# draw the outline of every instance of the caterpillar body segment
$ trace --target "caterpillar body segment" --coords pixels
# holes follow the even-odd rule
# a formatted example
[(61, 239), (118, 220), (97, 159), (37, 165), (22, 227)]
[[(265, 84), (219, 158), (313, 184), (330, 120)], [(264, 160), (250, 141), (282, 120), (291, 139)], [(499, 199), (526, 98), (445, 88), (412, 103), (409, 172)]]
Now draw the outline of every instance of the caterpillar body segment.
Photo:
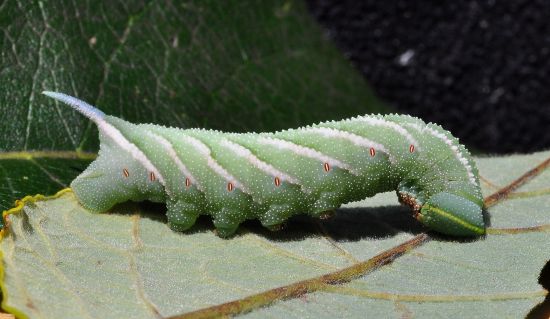
[(70, 105), (96, 123), (100, 132), (100, 149), (98, 158), (70, 184), (82, 205), (92, 211), (103, 212), (118, 202), (148, 200), (167, 203), (167, 216), (170, 227), (178, 232), (190, 228), (201, 213), (211, 215), (219, 236), (231, 236), (237, 229), (239, 224), (248, 219), (259, 219), (264, 226), (274, 229), (294, 214), (305, 213), (318, 217), (324, 216), (327, 210), (338, 208), (341, 204), (357, 200), (390, 190), (396, 190), (401, 202), (411, 207), (417, 219), (432, 229), (446, 234), (462, 236), (477, 236), (486, 233), (482, 213), (483, 204), (475, 165), (468, 152), (451, 134), (440, 127), (410, 116), (390, 115), (361, 116), (347, 120), (327, 122), (296, 129), (272, 133), (255, 133), (239, 134), (199, 129), (178, 129), (149, 124), (133, 124), (108, 115), (77, 99), (60, 93), (44, 92), (45, 94)]

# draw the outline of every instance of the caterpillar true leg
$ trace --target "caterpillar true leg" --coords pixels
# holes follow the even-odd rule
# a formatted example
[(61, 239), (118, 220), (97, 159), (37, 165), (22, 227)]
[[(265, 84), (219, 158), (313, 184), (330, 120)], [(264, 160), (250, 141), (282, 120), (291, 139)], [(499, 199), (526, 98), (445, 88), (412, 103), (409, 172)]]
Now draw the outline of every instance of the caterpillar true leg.
[(326, 220), (331, 218), (334, 217), (335, 211), (336, 210), (328, 210), (326, 211), (320, 212), (320, 213), (316, 215), (316, 217), (322, 220)]

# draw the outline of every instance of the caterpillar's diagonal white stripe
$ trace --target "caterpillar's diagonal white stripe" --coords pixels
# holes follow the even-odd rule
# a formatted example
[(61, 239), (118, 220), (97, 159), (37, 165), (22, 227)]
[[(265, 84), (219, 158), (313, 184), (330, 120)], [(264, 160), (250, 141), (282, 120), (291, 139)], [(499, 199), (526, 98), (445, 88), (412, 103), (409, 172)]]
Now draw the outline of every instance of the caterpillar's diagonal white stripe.
[(391, 163), (395, 163), (395, 157), (389, 153), (389, 151), (381, 144), (370, 140), (364, 137), (345, 131), (332, 128), (324, 127), (309, 127), (301, 129), (304, 132), (309, 132), (316, 133), (322, 136), (332, 138), (337, 138), (349, 141), (355, 145), (366, 148), (371, 149), (387, 154), (389, 158)]
[(189, 180), (189, 182), (196, 186), (199, 190), (203, 190), (201, 186), (189, 170), (183, 163), (177, 154), (173, 147), (171, 143), (163, 137), (151, 132), (147, 131), (146, 130), (146, 134), (148, 134), (158, 142), (163, 148), (167, 154), (180, 170)]
[(258, 139), (258, 143), (275, 147), (281, 149), (289, 150), (295, 154), (317, 160), (321, 163), (328, 163), (332, 167), (339, 167), (350, 172), (355, 175), (360, 174), (348, 164), (326, 155), (316, 150), (306, 147), (281, 139), (276, 139), (278, 138), (260, 136)]
[(416, 124), (412, 123), (407, 123), (403, 125), (405, 125), (413, 128), (423, 133), (426, 132), (431, 135), (439, 139), (445, 143), (450, 149), (453, 153), (456, 158), (464, 167), (467, 173), (469, 180), (473, 185), (477, 185), (477, 181), (472, 169), (471, 165), (464, 155), (462, 153), (457, 145), (450, 139), (442, 133), (438, 132), (434, 129), (427, 126), (421, 127)]
[(280, 178), (281, 181), (286, 181), (293, 184), (301, 185), (301, 182), (297, 179), (277, 169), (270, 164), (260, 160), (254, 155), (248, 149), (243, 146), (233, 142), (225, 138), (220, 144), (233, 152), (238, 156), (247, 160), (250, 164), (259, 169), (265, 172), (275, 178), (276, 177)]
[(350, 121), (357, 121), (367, 123), (368, 125), (385, 127), (390, 129), (396, 132), (407, 140), (410, 145), (414, 145), (419, 151), (420, 149), (419, 144), (416, 140), (408, 131), (398, 124), (390, 121), (385, 120), (375, 117), (362, 116), (360, 117), (356, 117)]
[(197, 151), (203, 155), (208, 165), (212, 170), (225, 179), (228, 183), (232, 183), (233, 186), (241, 190), (245, 193), (251, 193), (243, 184), (239, 182), (237, 178), (232, 175), (224, 168), (212, 157), (211, 152), (207, 145), (195, 138), (187, 135), (183, 135), (182, 138), (195, 147)]

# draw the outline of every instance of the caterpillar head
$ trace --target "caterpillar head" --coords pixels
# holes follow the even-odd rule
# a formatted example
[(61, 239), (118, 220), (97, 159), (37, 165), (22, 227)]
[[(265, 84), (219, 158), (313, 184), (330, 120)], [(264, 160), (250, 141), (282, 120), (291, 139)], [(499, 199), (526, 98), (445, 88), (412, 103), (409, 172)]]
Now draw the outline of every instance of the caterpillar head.
[(416, 217), (421, 222), (429, 228), (442, 233), (455, 236), (479, 236), (485, 234), (485, 223), (483, 218), (482, 209), (479, 205), (466, 198), (453, 194), (445, 192), (441, 192), (430, 197), (426, 203), (421, 208)]

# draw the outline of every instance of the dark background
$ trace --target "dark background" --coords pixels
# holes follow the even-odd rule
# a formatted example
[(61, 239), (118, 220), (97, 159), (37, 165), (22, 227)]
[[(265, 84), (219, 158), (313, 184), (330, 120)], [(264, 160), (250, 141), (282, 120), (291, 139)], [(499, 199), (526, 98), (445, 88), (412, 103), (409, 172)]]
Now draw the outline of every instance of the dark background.
[(328, 35), (362, 73), (379, 96), (401, 113), (408, 113), (442, 125), (476, 151), (488, 153), (528, 152), (550, 148), (550, 0), (486, 1), (443, 1), (347, 0), (307, 0), (310, 11), (325, 29)]

